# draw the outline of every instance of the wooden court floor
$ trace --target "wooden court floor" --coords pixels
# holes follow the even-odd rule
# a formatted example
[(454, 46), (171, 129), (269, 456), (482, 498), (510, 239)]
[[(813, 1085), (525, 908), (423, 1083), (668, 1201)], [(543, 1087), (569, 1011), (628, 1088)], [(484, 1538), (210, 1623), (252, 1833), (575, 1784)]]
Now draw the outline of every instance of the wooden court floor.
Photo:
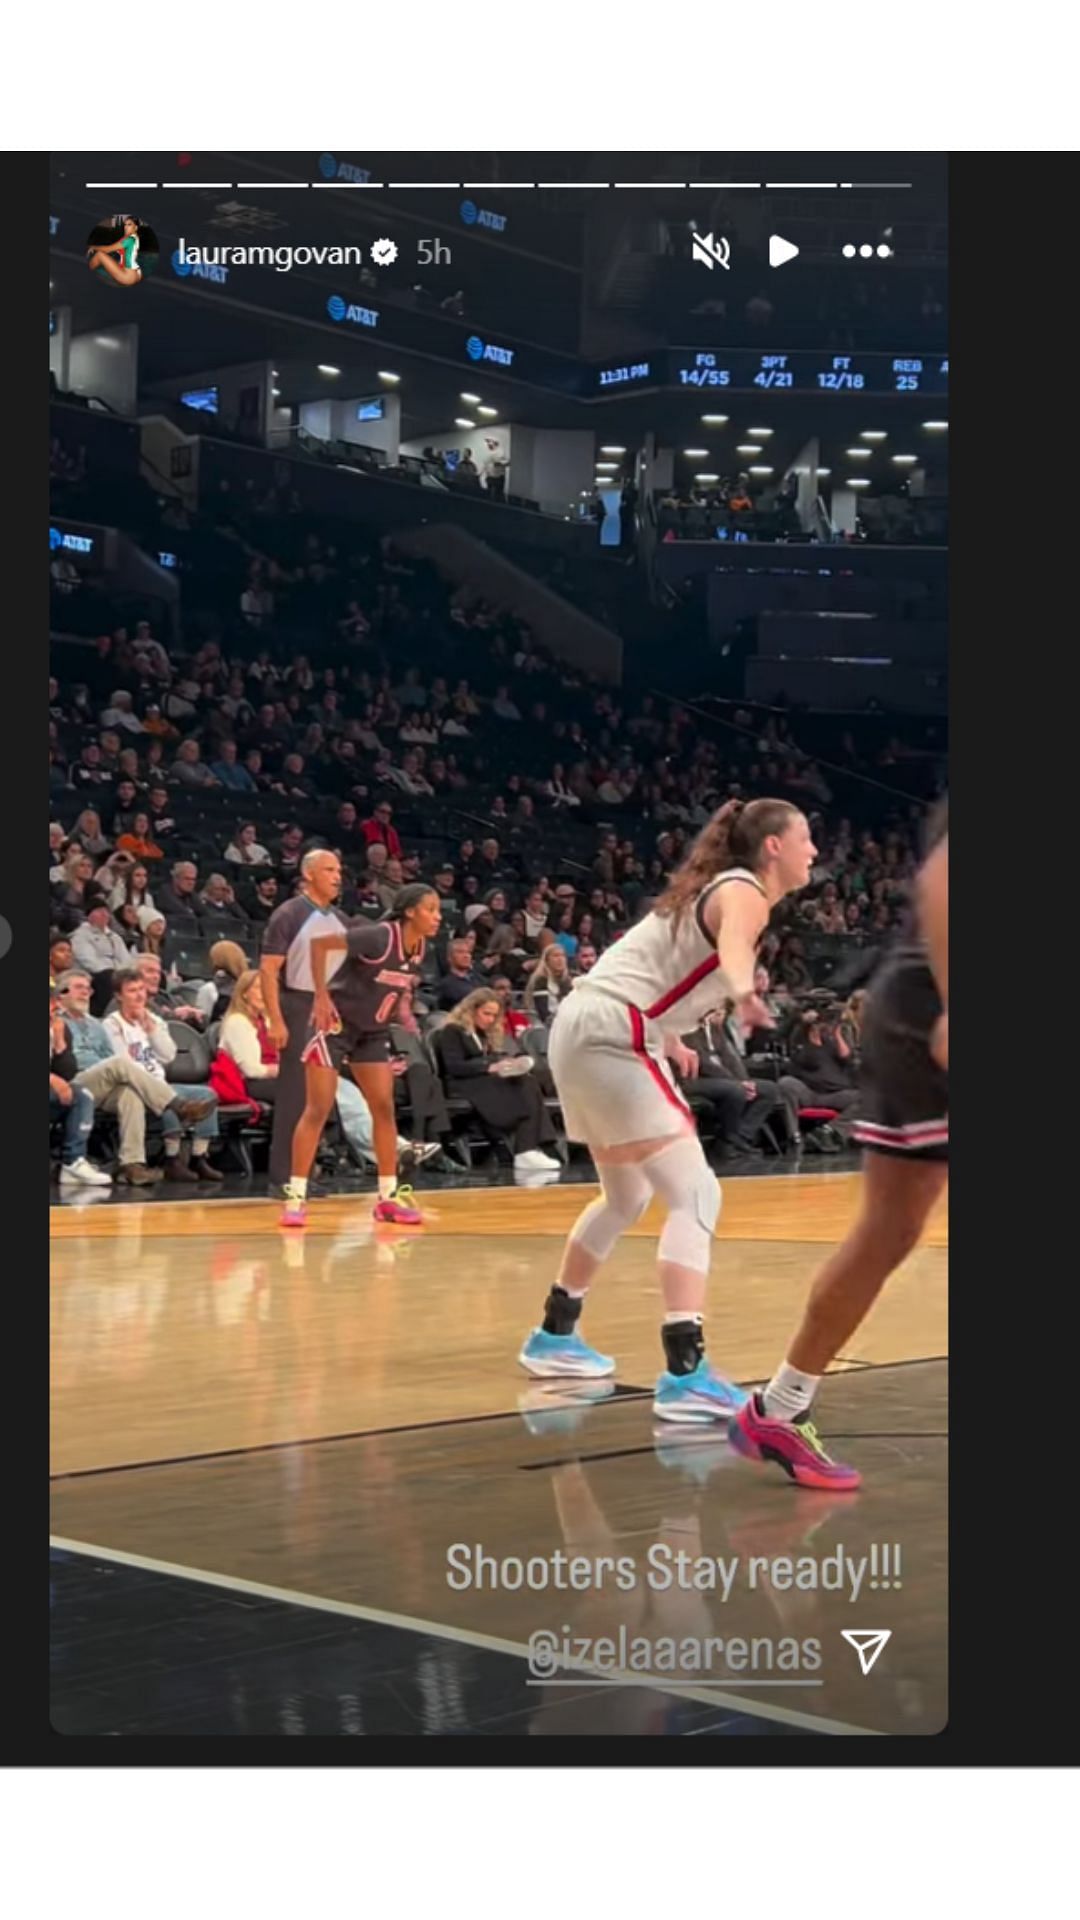
[[(618, 1392), (588, 1402), (529, 1384), (514, 1359), (557, 1268), (560, 1240), (591, 1190), (561, 1186), (433, 1193), (422, 1233), (374, 1227), (369, 1197), (319, 1200), (304, 1235), (281, 1232), (274, 1202), (221, 1200), (52, 1210), (52, 1525), (55, 1538), (349, 1611), (514, 1650), (546, 1624), (588, 1635), (644, 1621), (649, 1632), (821, 1636), (825, 1684), (753, 1694), (755, 1712), (840, 1731), (935, 1731), (945, 1720), (945, 1399), (947, 1219), (943, 1208), (854, 1341), (821, 1396), (821, 1427), (866, 1474), (864, 1490), (845, 1499), (796, 1491), (777, 1473), (752, 1469), (717, 1440), (655, 1431), (648, 1391), (658, 1366), (655, 1222), (647, 1216), (597, 1282), (587, 1337), (619, 1358)], [(742, 1382), (765, 1378), (779, 1358), (814, 1271), (845, 1230), (858, 1198), (857, 1174), (726, 1180), (710, 1293), (710, 1353)], [(655, 1540), (721, 1558), (866, 1556), (875, 1543), (902, 1545), (904, 1583), (888, 1591), (782, 1590), (616, 1595), (454, 1590), (446, 1578), (450, 1546), (472, 1541), (494, 1556), (550, 1556), (558, 1548), (644, 1555)], [(893, 1627), (893, 1640), (865, 1679), (842, 1629)], [(575, 1731), (590, 1732), (587, 1697)]]

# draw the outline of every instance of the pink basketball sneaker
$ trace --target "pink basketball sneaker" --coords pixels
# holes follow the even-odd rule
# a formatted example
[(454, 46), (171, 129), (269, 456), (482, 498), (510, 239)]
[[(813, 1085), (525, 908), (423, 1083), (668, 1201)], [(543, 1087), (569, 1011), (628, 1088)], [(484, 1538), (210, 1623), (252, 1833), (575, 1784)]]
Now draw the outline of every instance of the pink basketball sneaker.
[(733, 1447), (744, 1456), (757, 1461), (774, 1460), (799, 1486), (837, 1491), (855, 1490), (861, 1483), (861, 1476), (855, 1468), (833, 1460), (826, 1452), (813, 1424), (808, 1420), (796, 1423), (771, 1418), (766, 1415), (761, 1394), (752, 1393), (730, 1422), (727, 1435)]
[(409, 1185), (398, 1185), (393, 1195), (385, 1199), (379, 1199), (374, 1206), (372, 1218), (377, 1222), (402, 1226), (418, 1226), (423, 1224), (423, 1216), (415, 1204), (413, 1190)]
[(284, 1192), (284, 1206), (279, 1222), (280, 1226), (290, 1228), (302, 1228), (306, 1226), (306, 1202), (291, 1184), (287, 1183)]

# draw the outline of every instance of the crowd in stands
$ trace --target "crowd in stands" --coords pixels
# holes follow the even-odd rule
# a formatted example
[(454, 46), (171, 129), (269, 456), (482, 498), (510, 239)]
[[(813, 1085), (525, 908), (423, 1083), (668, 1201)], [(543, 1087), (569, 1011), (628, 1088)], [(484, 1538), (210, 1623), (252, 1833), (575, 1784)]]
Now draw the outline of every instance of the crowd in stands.
[[(809, 891), (778, 918), (761, 952), (779, 1018), (764, 1055), (723, 1020), (692, 1041), (705, 1052), (691, 1095), (720, 1151), (785, 1150), (835, 1116), (849, 1107), (858, 1050), (858, 1009), (846, 992), (902, 917), (924, 810), (939, 777), (938, 761), (848, 733), (823, 766), (788, 715), (736, 708), (722, 728), (645, 689), (604, 689), (543, 651), (520, 618), (456, 596), (433, 568), (356, 529), (315, 532), (286, 499), (222, 501), (214, 526), (175, 525), (186, 568), (184, 643), (167, 643), (145, 618), (94, 638), (68, 639), (63, 597), (53, 596), (54, 676), (50, 681), (50, 1107), (63, 1130), (63, 1178), (91, 1183), (85, 1094), (120, 1126), (119, 1172), (139, 1185), (156, 1180), (145, 1133), (161, 1131), (166, 1179), (212, 1179), (219, 1117), (266, 1110), (276, 1069), (253, 972), (264, 922), (296, 885), (304, 852), (322, 844), (341, 854), (346, 912), (376, 920), (404, 882), (428, 879), (443, 901), (443, 930), (397, 1038), (403, 1144), (439, 1165), (454, 1142), (457, 1107), (522, 1153), (545, 1153), (558, 1131), (543, 1038), (562, 998), (657, 895), (698, 829), (725, 797), (775, 792), (806, 809), (821, 853)], [(369, 1157), (370, 1135), (357, 1089), (344, 1087), (339, 1119), (359, 1158)], [(867, 815), (850, 803), (866, 775)], [(491, 1054), (519, 1065), (488, 1074)]]
[(916, 494), (903, 479), (896, 479), (887, 490), (860, 497), (854, 530), (842, 536), (833, 532), (827, 494), (815, 521), (807, 529), (797, 509), (798, 479), (794, 473), (764, 486), (746, 471), (708, 483), (691, 482), (654, 497), (657, 533), (664, 542), (710, 539), (738, 541), (844, 541), (891, 545), (920, 544), (945, 545), (948, 537), (948, 503), (945, 494)]

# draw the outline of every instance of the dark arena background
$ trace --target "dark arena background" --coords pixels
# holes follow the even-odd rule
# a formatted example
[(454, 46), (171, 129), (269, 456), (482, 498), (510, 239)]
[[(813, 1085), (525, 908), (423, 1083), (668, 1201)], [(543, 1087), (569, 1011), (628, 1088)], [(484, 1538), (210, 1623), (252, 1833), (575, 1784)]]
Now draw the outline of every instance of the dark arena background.
[[(946, 791), (949, 369), (944, 159), (935, 155), (340, 153), (54, 154), (50, 206), (50, 1149), (52, 1164), (52, 1726), (62, 1735), (650, 1735), (726, 1737), (936, 1733), (946, 1725), (946, 1217), (943, 1205), (825, 1381), (817, 1413), (825, 1443), (863, 1473), (858, 1493), (810, 1492), (737, 1456), (722, 1428), (656, 1418), (659, 1214), (645, 1212), (598, 1280), (588, 1336), (619, 1362), (611, 1379), (531, 1379), (517, 1363), (597, 1170), (565, 1133), (547, 1045), (560, 1002), (657, 899), (696, 834), (725, 800), (779, 795), (805, 812), (818, 850), (809, 886), (776, 909), (759, 952), (772, 1027), (747, 1033), (723, 1013), (685, 1036), (700, 1066), (681, 1086), (724, 1192), (710, 1277), (709, 1352), (744, 1387), (769, 1379), (821, 1263), (855, 1218), (862, 1178), (853, 1141), (864, 994), (904, 926), (930, 811)], [(322, 1138), (303, 1232), (284, 1228), (273, 1110), (286, 1089), (259, 995), (264, 932), (316, 848), (340, 856), (345, 916), (378, 923), (412, 880), (441, 895), (442, 923), (391, 1033), (400, 1167), (424, 1225), (379, 1220), (371, 1112), (346, 1082)], [(499, 1001), (483, 1050), (512, 1059), (521, 1106), (495, 1111), (463, 1069), (458, 1008), (480, 988)], [(156, 242), (130, 284), (88, 267), (87, 239), (130, 218)], [(146, 987), (147, 1026), (119, 1007), (132, 968)], [(845, 1635), (884, 1635), (873, 1656)]]

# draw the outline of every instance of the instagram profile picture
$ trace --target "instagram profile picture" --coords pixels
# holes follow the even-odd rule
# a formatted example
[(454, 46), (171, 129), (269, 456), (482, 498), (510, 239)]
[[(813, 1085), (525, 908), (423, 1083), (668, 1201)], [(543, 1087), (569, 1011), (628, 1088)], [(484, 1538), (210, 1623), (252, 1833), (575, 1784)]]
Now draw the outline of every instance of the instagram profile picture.
[(156, 267), (160, 245), (153, 229), (135, 215), (129, 213), (113, 216), (96, 224), (87, 238), (87, 263), (90, 270), (102, 277), (110, 278), (119, 285), (129, 287), (135, 285)]

